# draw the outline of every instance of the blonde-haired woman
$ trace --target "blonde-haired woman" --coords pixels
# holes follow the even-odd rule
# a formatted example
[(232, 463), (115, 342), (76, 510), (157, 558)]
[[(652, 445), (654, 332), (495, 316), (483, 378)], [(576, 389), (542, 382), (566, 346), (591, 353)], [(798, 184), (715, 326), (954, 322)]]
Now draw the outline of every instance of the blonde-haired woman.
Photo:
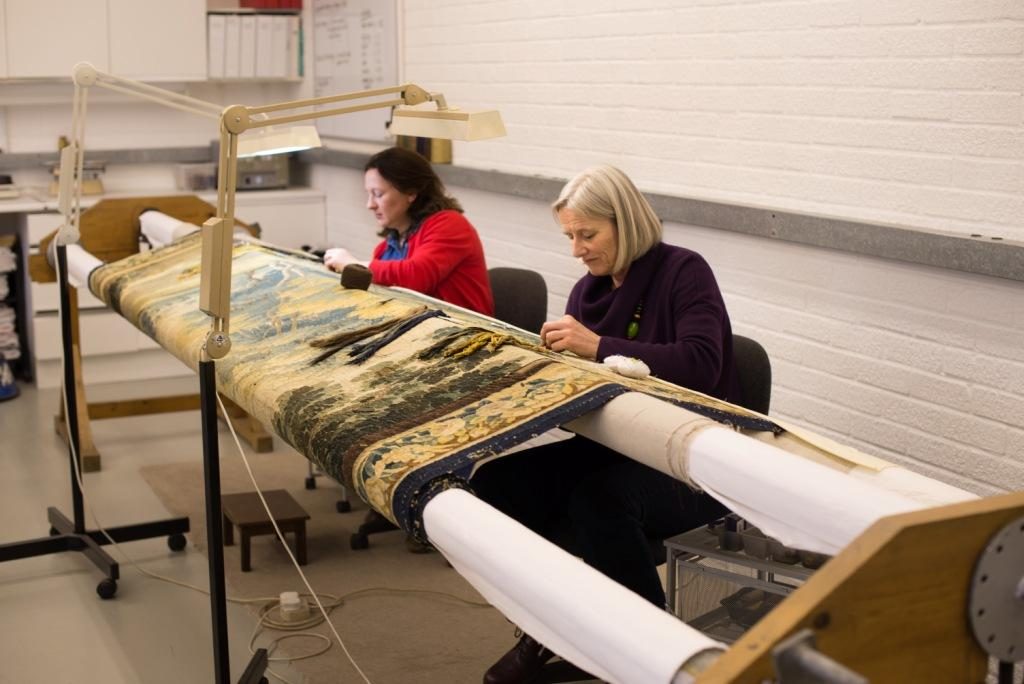
[[(554, 351), (568, 351), (599, 362), (614, 354), (642, 359), (656, 377), (735, 403), (741, 401), (733, 360), (731, 324), (717, 282), (707, 262), (696, 252), (662, 242), (662, 224), (648, 202), (624, 172), (608, 165), (586, 170), (568, 182), (551, 208), (573, 252), (589, 272), (573, 286), (563, 318), (543, 324), (541, 342)], [(471, 482), (478, 496), (658, 606), (664, 608), (665, 596), (648, 539), (663, 539), (708, 522), (726, 512), (718, 502), (672, 478), (580, 436), (499, 459), (481, 467)], [(553, 653), (525, 634), (517, 645), (487, 671), (484, 684), (529, 682)]]

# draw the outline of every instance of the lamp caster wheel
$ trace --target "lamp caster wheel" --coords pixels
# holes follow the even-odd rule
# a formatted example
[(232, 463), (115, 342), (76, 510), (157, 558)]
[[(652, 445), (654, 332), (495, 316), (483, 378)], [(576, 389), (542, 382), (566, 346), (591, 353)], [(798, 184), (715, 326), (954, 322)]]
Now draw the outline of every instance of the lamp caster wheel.
[(338, 513), (346, 513), (351, 511), (351, 505), (349, 501), (345, 500), (340, 500), (336, 502), (336, 509)]
[(364, 550), (369, 548), (369, 543), (367, 535), (363, 534), (355, 533), (350, 536), (350, 548), (353, 550)]
[(117, 590), (117, 581), (112, 579), (108, 578), (101, 581), (96, 588), (97, 594), (104, 600), (113, 598)]
[(316, 489), (316, 481), (315, 476), (310, 475), (305, 478), (305, 489), (310, 490)]
[(180, 533), (176, 533), (169, 536), (167, 540), (168, 547), (173, 551), (177, 552), (185, 549), (187, 542), (186, 537)]

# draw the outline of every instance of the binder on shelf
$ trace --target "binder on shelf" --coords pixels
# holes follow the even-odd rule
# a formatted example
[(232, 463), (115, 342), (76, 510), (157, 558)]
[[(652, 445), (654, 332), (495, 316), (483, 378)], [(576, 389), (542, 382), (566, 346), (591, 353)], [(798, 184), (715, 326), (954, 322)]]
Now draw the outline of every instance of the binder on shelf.
[(255, 78), (256, 74), (256, 16), (252, 14), (240, 15), (240, 48), (239, 69), (241, 78)]
[(208, 56), (208, 77), (213, 79), (224, 78), (225, 72), (225, 45), (226, 15), (220, 14), (207, 14), (208, 24), (208, 42), (207, 46)]
[(288, 28), (287, 31), (287, 52), (286, 56), (287, 64), (287, 71), (286, 76), (293, 78), (302, 76), (301, 23), (300, 17), (296, 15), (286, 16)]
[(274, 16), (263, 14), (255, 14), (256, 24), (256, 78), (269, 78), (274, 76), (273, 39)]
[(237, 78), (241, 77), (240, 64), (240, 16), (236, 14), (224, 15), (225, 19), (224, 48), (224, 78)]
[(272, 72), (271, 76), (278, 78), (287, 78), (290, 74), (288, 59), (289, 52), (288, 45), (288, 40), (290, 25), (289, 21), (292, 17), (284, 15), (272, 15)]

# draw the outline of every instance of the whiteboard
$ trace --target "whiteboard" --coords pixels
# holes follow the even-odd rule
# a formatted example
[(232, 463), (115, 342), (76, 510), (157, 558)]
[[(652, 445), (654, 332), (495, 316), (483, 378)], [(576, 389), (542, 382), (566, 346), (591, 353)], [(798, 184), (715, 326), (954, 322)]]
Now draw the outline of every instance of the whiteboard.
[[(318, 97), (376, 88), (398, 85), (398, 56), (396, 12), (396, 0), (313, 0), (314, 95)], [(390, 108), (327, 117), (316, 121), (320, 135), (349, 138), (378, 142), (387, 140), (386, 124), (390, 117)]]

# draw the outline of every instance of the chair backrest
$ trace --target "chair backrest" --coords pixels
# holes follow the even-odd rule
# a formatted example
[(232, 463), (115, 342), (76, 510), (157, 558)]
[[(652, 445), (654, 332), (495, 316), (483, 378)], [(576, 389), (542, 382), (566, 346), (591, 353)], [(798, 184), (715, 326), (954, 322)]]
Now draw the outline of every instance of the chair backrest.
[(534, 333), (539, 333), (541, 328), (547, 317), (547, 288), (543, 277), (538, 273), (528, 269), (509, 267), (495, 267), (488, 270), (495, 306), (495, 318)]
[(771, 362), (765, 350), (757, 341), (750, 338), (733, 334), (733, 352), (742, 398), (741, 406), (763, 414), (768, 414), (770, 406), (772, 379)]

